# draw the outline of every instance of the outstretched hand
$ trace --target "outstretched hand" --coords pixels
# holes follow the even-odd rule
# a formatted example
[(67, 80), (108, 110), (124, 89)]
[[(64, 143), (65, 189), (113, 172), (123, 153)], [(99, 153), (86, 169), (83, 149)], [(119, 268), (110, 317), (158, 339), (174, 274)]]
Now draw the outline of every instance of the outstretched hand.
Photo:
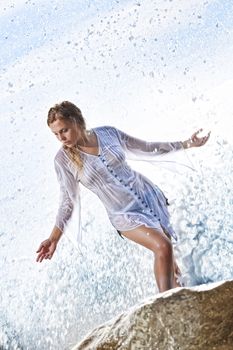
[(199, 147), (204, 145), (208, 140), (210, 136), (210, 131), (206, 136), (200, 137), (198, 137), (198, 134), (202, 131), (204, 130), (202, 128), (200, 129), (194, 133), (188, 141), (187, 143), (188, 147)]
[(45, 259), (51, 259), (56, 249), (57, 243), (56, 241), (52, 241), (49, 239), (47, 239), (41, 243), (36, 253), (38, 253), (38, 255), (36, 261), (38, 262), (42, 262), (44, 258)]

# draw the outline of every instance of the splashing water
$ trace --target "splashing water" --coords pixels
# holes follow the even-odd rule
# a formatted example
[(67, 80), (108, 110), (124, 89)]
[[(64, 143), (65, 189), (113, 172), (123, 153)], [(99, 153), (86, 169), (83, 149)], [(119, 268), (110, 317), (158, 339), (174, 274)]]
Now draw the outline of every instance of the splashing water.
[(190, 0), (186, 1), (78, 1), (70, 0), (65, 3), (57, 0), (31, 2), (9, 0), (0, 5), (1, 25), (0, 83), (2, 98), (0, 117), (4, 130), (1, 134), (0, 153), (1, 157), (0, 206), (1, 221), (0, 236), (0, 278), (1, 282), (0, 305), (0, 348), (5, 350), (28, 349), (69, 349), (90, 330), (145, 298), (157, 292), (153, 275), (153, 258), (152, 253), (118, 236), (108, 221), (104, 208), (95, 196), (82, 188), (82, 219), (84, 240), (80, 253), (64, 236), (53, 258), (38, 265), (35, 261), (35, 252), (40, 242), (48, 236), (53, 225), (58, 203), (59, 191), (53, 168), (53, 158), (59, 146), (46, 128), (46, 114), (49, 107), (60, 100), (68, 99), (80, 106), (90, 127), (102, 125), (113, 125), (145, 140), (184, 140), (201, 127), (213, 131), (206, 147), (185, 152), (198, 170), (180, 176), (146, 164), (132, 164), (161, 187), (169, 199), (172, 224), (180, 240), (175, 245), (175, 252), (186, 286), (233, 278), (232, 167), (233, 150), (232, 141), (232, 96), (233, 80), (231, 63), (233, 56), (232, 23), (232, 2)]

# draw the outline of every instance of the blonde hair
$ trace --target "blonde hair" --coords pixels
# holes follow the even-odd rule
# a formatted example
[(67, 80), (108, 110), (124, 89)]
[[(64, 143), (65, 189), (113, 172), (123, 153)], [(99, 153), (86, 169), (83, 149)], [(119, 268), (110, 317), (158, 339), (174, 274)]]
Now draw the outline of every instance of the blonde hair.
[[(51, 107), (48, 112), (47, 122), (48, 126), (56, 120), (58, 119), (63, 120), (67, 120), (77, 124), (81, 129), (83, 131), (87, 130), (86, 129), (86, 123), (81, 111), (76, 105), (68, 101), (64, 101), (59, 104), (55, 104), (54, 107)], [(80, 153), (77, 147), (71, 147), (63, 146), (64, 149), (71, 160), (71, 161), (81, 169), (83, 166), (83, 162), (81, 158)]]

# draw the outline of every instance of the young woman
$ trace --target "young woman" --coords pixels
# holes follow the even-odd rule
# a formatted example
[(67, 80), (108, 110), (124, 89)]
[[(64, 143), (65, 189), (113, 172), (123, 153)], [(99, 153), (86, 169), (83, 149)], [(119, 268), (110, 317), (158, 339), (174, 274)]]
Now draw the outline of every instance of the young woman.
[(194, 133), (191, 138), (183, 142), (147, 142), (130, 136), (114, 127), (108, 126), (98, 127), (87, 131), (85, 121), (79, 108), (70, 102), (65, 101), (49, 109), (47, 123), (51, 130), (62, 144), (62, 146), (55, 157), (55, 168), (60, 185), (61, 199), (55, 225), (49, 238), (42, 242), (38, 250), (37, 261), (41, 262), (45, 259), (51, 259), (56, 249), (59, 240), (71, 216), (75, 201), (80, 202), (79, 195), (79, 182), (97, 195), (104, 205), (112, 224), (120, 234), (137, 243), (151, 250), (154, 254), (154, 272), (159, 291), (164, 291), (180, 285), (175, 278), (180, 272), (174, 258), (171, 237), (177, 238), (169, 222), (169, 214), (167, 208), (168, 202), (162, 191), (145, 176), (133, 170), (126, 162), (126, 155), (131, 154), (137, 157), (147, 156), (156, 157), (156, 155), (191, 147), (198, 147), (204, 145), (209, 138), (210, 134), (203, 137), (197, 137), (200, 130)]

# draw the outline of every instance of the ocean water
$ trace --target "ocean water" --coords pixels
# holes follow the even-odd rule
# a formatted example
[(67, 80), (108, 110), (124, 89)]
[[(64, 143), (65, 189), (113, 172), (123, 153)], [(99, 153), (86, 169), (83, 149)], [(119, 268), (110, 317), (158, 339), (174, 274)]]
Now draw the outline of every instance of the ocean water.
[(178, 171), (141, 162), (129, 162), (133, 167), (153, 180), (165, 192), (170, 202), (171, 221), (178, 235), (178, 242), (174, 244), (175, 254), (187, 286), (229, 279), (233, 277), (232, 163), (233, 153), (232, 133), (233, 87), (233, 76), (231, 64), (233, 56), (232, 2), (189, 0), (157, 1), (43, 1), (17, 1), (0, 3), (1, 22), (0, 69), (1, 102), (0, 107), (1, 134), (0, 151), (1, 170), (0, 185), (0, 213), (1, 217), (0, 236), (0, 348), (6, 350), (68, 349), (92, 329), (145, 298), (157, 293), (153, 275), (153, 258), (151, 253), (143, 248), (119, 237), (109, 222), (103, 204), (85, 188), (81, 188), (82, 208), (83, 243), (79, 251), (64, 235), (52, 260), (36, 263), (36, 251), (41, 241), (48, 237), (53, 226), (59, 199), (59, 189), (53, 167), (53, 158), (60, 145), (46, 126), (46, 115), (50, 106), (63, 100), (70, 100), (78, 105), (86, 118), (88, 127), (113, 125), (133, 135), (146, 140), (176, 141), (189, 138), (193, 132), (203, 126), (204, 132), (211, 130), (211, 137), (203, 148), (187, 150), (182, 159), (196, 170), (190, 171), (178, 166)]

